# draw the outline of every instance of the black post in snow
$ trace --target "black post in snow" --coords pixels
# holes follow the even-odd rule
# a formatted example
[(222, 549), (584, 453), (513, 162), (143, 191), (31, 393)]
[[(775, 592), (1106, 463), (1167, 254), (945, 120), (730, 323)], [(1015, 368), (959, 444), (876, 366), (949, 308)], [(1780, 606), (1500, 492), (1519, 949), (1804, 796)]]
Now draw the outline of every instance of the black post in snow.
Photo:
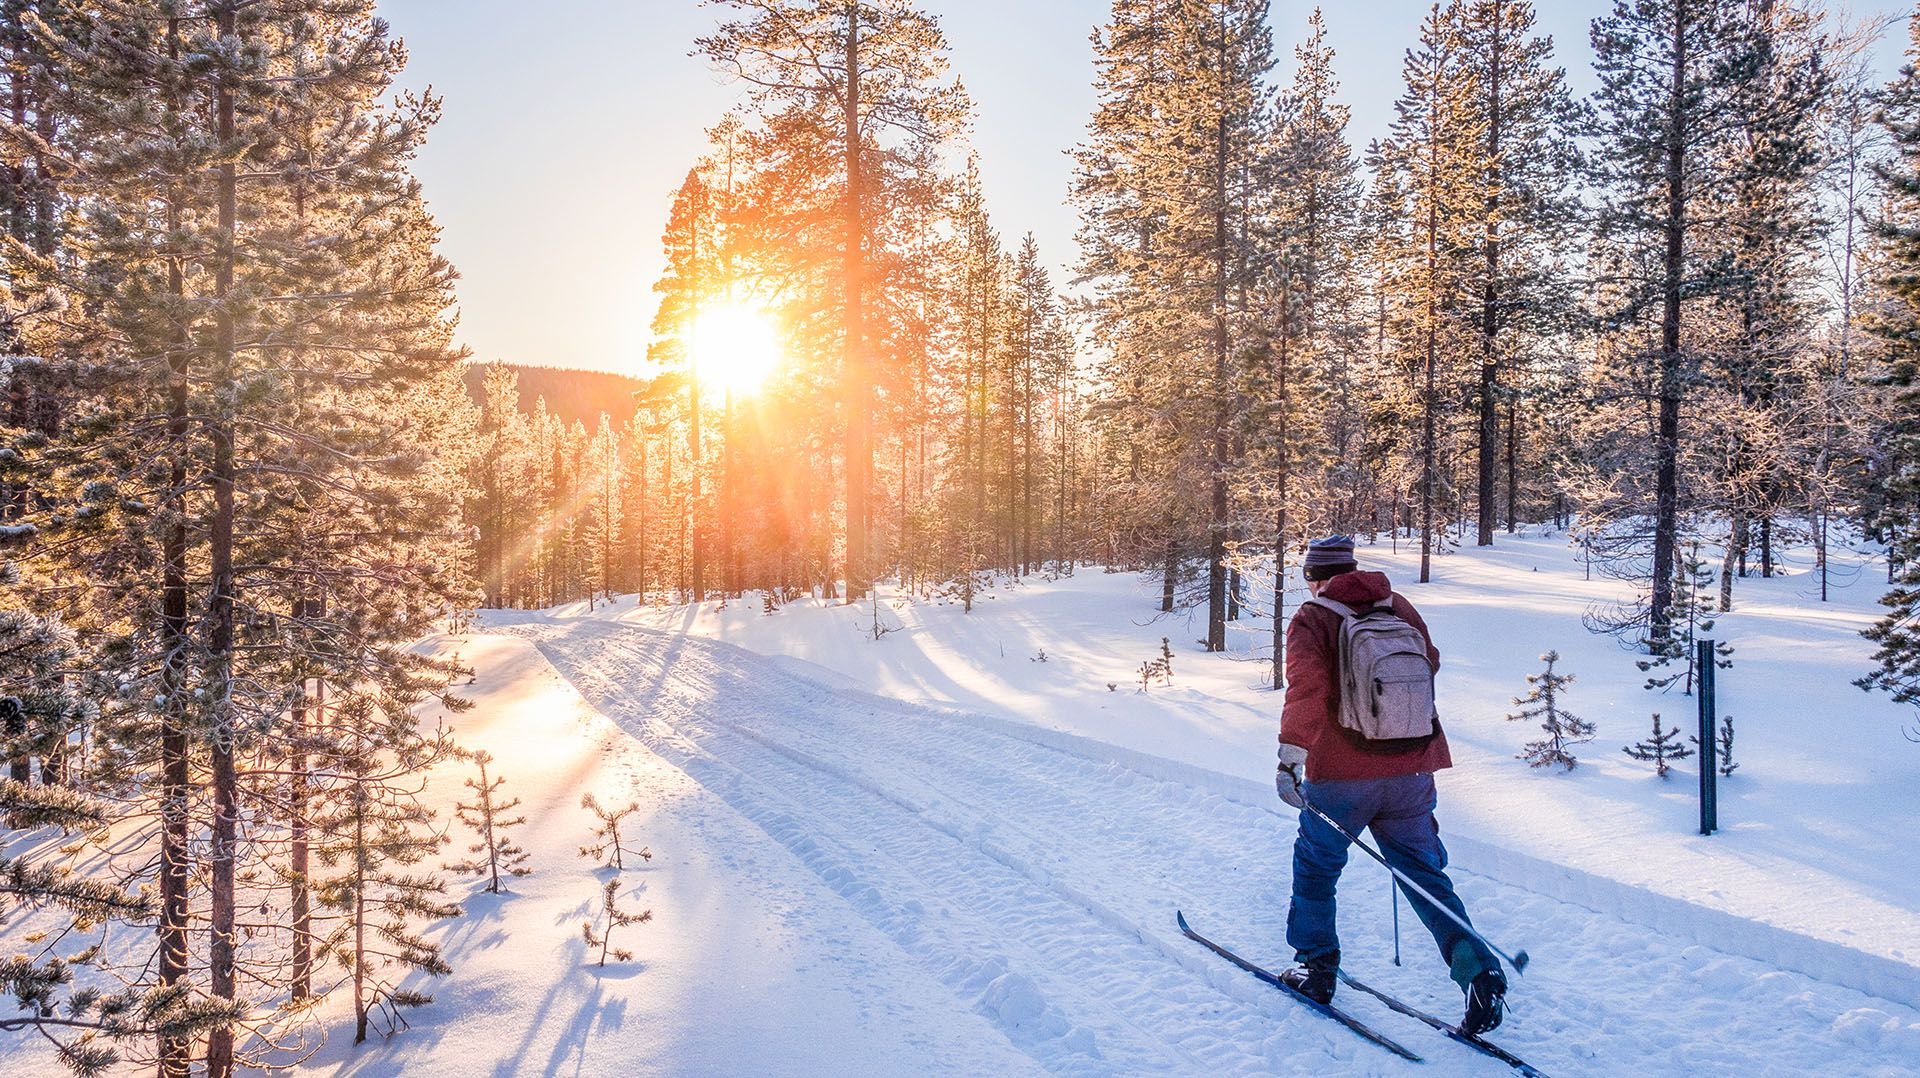
[(1717, 829), (1717, 760), (1715, 686), (1715, 641), (1704, 639), (1697, 641), (1699, 744), (1700, 835), (1712, 835)]

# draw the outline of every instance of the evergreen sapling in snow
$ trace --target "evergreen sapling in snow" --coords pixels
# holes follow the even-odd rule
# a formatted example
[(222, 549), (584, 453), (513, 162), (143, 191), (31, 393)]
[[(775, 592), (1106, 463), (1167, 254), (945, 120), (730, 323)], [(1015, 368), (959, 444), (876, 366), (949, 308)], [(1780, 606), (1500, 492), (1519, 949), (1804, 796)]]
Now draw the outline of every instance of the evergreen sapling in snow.
[(452, 871), (461, 874), (483, 875), (489, 877), (487, 893), (502, 892), (501, 875), (522, 876), (530, 874), (531, 870), (523, 866), (530, 855), (507, 836), (506, 830), (525, 823), (525, 815), (510, 817), (504, 815), (520, 805), (521, 798), (500, 799), (499, 791), (505, 780), (497, 775), (489, 779), (487, 767), (493, 758), (490, 753), (480, 749), (469, 754), (479, 769), (479, 779), (465, 779), (466, 787), (476, 792), (474, 802), (457, 802), (455, 812), (456, 818), (478, 834), (479, 841), (469, 847), (470, 859), (446, 866)]
[(1682, 759), (1693, 755), (1693, 750), (1679, 743), (1680, 731), (1676, 729), (1663, 731), (1660, 715), (1655, 713), (1652, 718), (1652, 735), (1648, 738), (1622, 750), (1633, 759), (1654, 761), (1656, 768), (1656, 774), (1663, 779), (1667, 777), (1670, 771), (1669, 761)]
[(1557, 763), (1570, 772), (1578, 762), (1567, 746), (1591, 741), (1595, 733), (1594, 725), (1567, 712), (1560, 706), (1560, 696), (1575, 676), (1556, 672), (1555, 665), (1560, 658), (1555, 650), (1541, 656), (1547, 667), (1542, 673), (1527, 676), (1527, 681), (1534, 687), (1524, 696), (1513, 699), (1522, 710), (1508, 716), (1509, 721), (1539, 719), (1546, 737), (1526, 744), (1518, 758), (1527, 760), (1533, 768)]
[(602, 806), (592, 793), (588, 792), (581, 798), (581, 806), (594, 813), (602, 823), (592, 831), (595, 841), (579, 848), (580, 856), (605, 860), (606, 866), (619, 870), (624, 870), (623, 854), (633, 854), (648, 862), (652, 856), (649, 848), (632, 849), (622, 846), (619, 830), (620, 823), (627, 815), (638, 810), (638, 803), (630, 801), (625, 807), (609, 809)]
[(601, 950), (597, 966), (604, 967), (609, 956), (618, 961), (629, 961), (635, 956), (627, 949), (612, 947), (611, 941), (615, 929), (652, 921), (651, 909), (633, 913), (619, 908), (615, 899), (620, 880), (616, 877), (605, 881), (602, 890), (602, 917), (605, 925), (597, 932), (593, 921), (583, 922), (583, 939), (589, 947), (597, 947)]
[(1163, 685), (1170, 685), (1172, 676), (1171, 665), (1172, 656), (1169, 639), (1163, 636), (1160, 656), (1143, 662), (1138, 672), (1141, 690), (1145, 692), (1151, 683), (1157, 680)]
[[(1636, 666), (1644, 672), (1678, 663), (1680, 667), (1669, 674), (1650, 676), (1645, 683), (1645, 689), (1667, 689), (1677, 682), (1683, 682), (1683, 695), (1691, 695), (1697, 675), (1697, 637), (1712, 631), (1715, 621), (1708, 616), (1704, 594), (1714, 581), (1714, 573), (1699, 556), (1698, 543), (1689, 546), (1684, 557), (1676, 563), (1672, 584), (1670, 634), (1652, 644), (1652, 658), (1638, 661)], [(1732, 647), (1719, 642), (1715, 647), (1715, 663), (1720, 670), (1730, 668)]]
[[(1732, 758), (1734, 742), (1734, 730), (1732, 716), (1724, 716), (1715, 739), (1717, 746), (1717, 771), (1723, 777), (1729, 776), (1740, 766)], [(1696, 747), (1701, 743), (1697, 736), (1688, 738)]]

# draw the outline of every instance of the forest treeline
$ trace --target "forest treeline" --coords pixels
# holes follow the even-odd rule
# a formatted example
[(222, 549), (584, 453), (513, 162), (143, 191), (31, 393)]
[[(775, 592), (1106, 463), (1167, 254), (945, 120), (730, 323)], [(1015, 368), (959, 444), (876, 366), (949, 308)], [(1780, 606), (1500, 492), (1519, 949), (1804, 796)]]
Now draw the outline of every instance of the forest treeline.
[[(1445, 550), (1541, 521), (1568, 528), (1589, 565), (1636, 582), (1637, 601), (1593, 612), (1592, 625), (1656, 654), (1679, 647), (1676, 605), (1703, 591), (1726, 610), (1742, 576), (1777, 572), (1783, 548), (1811, 543), (1824, 590), (1833, 542), (1886, 542), (1890, 580), (1914, 560), (1910, 260), (1914, 221), (1914, 76), (1881, 85), (1867, 59), (1885, 24), (1846, 24), (1795, 3), (1689, 0), (1620, 5), (1591, 25), (1597, 92), (1578, 100), (1530, 2), (1483, 0), (1435, 5), (1406, 56), (1389, 130), (1351, 132), (1321, 15), (1300, 24), (1285, 78), (1266, 2), (1119, 0), (1092, 38), (1100, 101), (1073, 156), (1081, 255), (1069, 288), (1052, 281), (1030, 234), (1010, 241), (989, 214), (965, 133), (969, 107), (935, 19), (908, 3), (715, 3), (724, 20), (694, 51), (744, 87), (676, 194), (666, 226), (651, 382), (640, 415), (602, 430), (508, 421), (512, 387), (502, 375), (484, 419), (479, 554), (489, 603), (539, 605), (610, 591), (680, 599), (758, 589), (859, 599), (876, 577), (968, 600), (988, 580), (1094, 562), (1159, 572), (1162, 608), (1203, 607), (1210, 650), (1244, 614), (1277, 615), (1262, 650), (1280, 670), (1291, 552), (1320, 532), (1397, 533), (1418, 544), (1422, 580)], [(702, 397), (692, 341), (700, 313), (746, 296), (782, 326), (785, 366), (756, 394)], [(1911, 592), (1892, 593), (1877, 684), (1912, 695)]]
[[(908, 0), (713, 0), (716, 27), (692, 51), (742, 90), (667, 207), (649, 369), (606, 414), (502, 364), (469, 368), (451, 333), (452, 274), (411, 167), (441, 102), (395, 88), (407, 57), (367, 0), (13, 0), (0, 6), (0, 485), (0, 811), (14, 840), (0, 860), (0, 903), (66, 910), (66, 928), (26, 940), (0, 970), (19, 1007), (0, 1030), (52, 1037), (78, 1073), (138, 1062), (168, 1076), (293, 1064), (325, 1035), (323, 999), (350, 999), (355, 1039), (396, 1029), (446, 963), (422, 925), (459, 911), (434, 863), (446, 828), (418, 798), (425, 773), (460, 750), (418, 716), (464, 673), (412, 647), (482, 605), (543, 606), (626, 594), (659, 603), (731, 596), (869, 598), (878, 582), (971, 605), (980, 588), (1091, 564), (1155, 573), (1161, 607), (1205, 610), (1204, 646), (1225, 649), (1234, 620), (1272, 616), (1264, 651), (1280, 669), (1291, 554), (1316, 532), (1345, 531), (1418, 544), (1423, 580), (1449, 547), (1553, 521), (1596, 568), (1634, 581), (1637, 599), (1591, 620), (1656, 657), (1674, 653), (1700, 611), (1735, 605), (1742, 576), (1776, 572), (1786, 546), (1812, 542), (1822, 584), (1835, 543), (1884, 542), (1891, 586), (1867, 685), (1920, 701), (1920, 371), (1920, 75), (1879, 80), (1865, 61), (1879, 25), (1850, 25), (1782, 0), (1623, 0), (1591, 26), (1598, 92), (1576, 100), (1561, 69), (1578, 51), (1542, 37), (1524, 0), (1451, 0), (1422, 21), (1389, 130), (1352, 132), (1321, 17), (1276, 28), (1265, 0), (1117, 0), (1091, 38), (1099, 103), (1072, 155), (1080, 260), (1061, 282), (1031, 236), (989, 215), (967, 99), (936, 17)], [(718, 309), (751, 310), (778, 328), (777, 369), (755, 385), (714, 378), (698, 326)]]
[(616, 424), (624, 423), (639, 411), (635, 395), (645, 383), (630, 375), (607, 371), (519, 364), (470, 363), (464, 372), (463, 381), (471, 401), (476, 407), (484, 400), (487, 374), (494, 366), (506, 366), (513, 372), (523, 407), (531, 408), (535, 403), (544, 401), (548, 411), (566, 423), (595, 424), (604, 412)]

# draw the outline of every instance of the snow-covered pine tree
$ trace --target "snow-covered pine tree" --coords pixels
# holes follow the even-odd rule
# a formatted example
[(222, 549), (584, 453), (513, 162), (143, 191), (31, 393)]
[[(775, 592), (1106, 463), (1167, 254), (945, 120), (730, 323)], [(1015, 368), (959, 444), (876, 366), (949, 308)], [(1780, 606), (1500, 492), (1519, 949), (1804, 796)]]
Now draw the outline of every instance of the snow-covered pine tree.
[(527, 416), (519, 408), (518, 374), (504, 363), (487, 365), (476, 426), (468, 517), (477, 529), (475, 548), (485, 605), (495, 607), (518, 606), (524, 598), (521, 566), (529, 553), (519, 541), (536, 527), (526, 479), (533, 470), (531, 435)]
[(1694, 751), (1680, 742), (1681, 732), (1678, 728), (1663, 730), (1660, 715), (1656, 712), (1652, 718), (1652, 731), (1649, 738), (1623, 748), (1623, 752), (1634, 759), (1655, 762), (1657, 777), (1666, 778), (1671, 770), (1668, 762), (1692, 756)]
[[(1723, 777), (1729, 776), (1741, 766), (1733, 760), (1735, 734), (1732, 715), (1725, 715), (1714, 736), (1717, 748), (1716, 765), (1719, 775)], [(1690, 736), (1688, 740), (1698, 747), (1701, 740), (1696, 736)]]
[(311, 879), (319, 920), (333, 922), (317, 939), (316, 958), (335, 962), (346, 971), (355, 1019), (355, 1044), (363, 1042), (374, 1027), (388, 1034), (407, 1026), (402, 1010), (431, 1001), (431, 997), (401, 985), (405, 974), (416, 970), (439, 976), (451, 972), (438, 943), (418, 929), (418, 923), (461, 914), (459, 906), (441, 900), (445, 885), (435, 876), (407, 871), (440, 851), (446, 837), (434, 826), (434, 811), (419, 799), (426, 771), (454, 750), (445, 736), (423, 737), (409, 708), (383, 711), (368, 697), (355, 695), (334, 706), (324, 735), (326, 748), (316, 754), (336, 776), (312, 818), (313, 850), (322, 867)]
[(477, 779), (470, 777), (464, 780), (465, 787), (473, 791), (473, 801), (456, 802), (455, 817), (477, 833), (478, 841), (468, 848), (470, 858), (447, 866), (454, 872), (487, 877), (489, 882), (484, 890), (493, 894), (502, 892), (501, 875), (524, 876), (532, 871), (524, 866), (529, 856), (526, 850), (514, 843), (508, 833), (509, 829), (525, 823), (526, 817), (506, 815), (522, 803), (519, 797), (506, 798), (500, 793), (506, 779), (498, 775), (489, 778), (487, 769), (493, 758), (485, 749), (463, 754), (474, 763), (479, 773)]
[(1701, 411), (1710, 424), (1721, 414), (1727, 443), (1704, 481), (1726, 490), (1722, 497), (1703, 490), (1703, 504), (1724, 500), (1730, 530), (1729, 556), (1723, 559), (1722, 595), (1731, 589), (1726, 569), (1743, 565), (1750, 527), (1757, 532), (1761, 576), (1774, 575), (1777, 517), (1807, 505), (1805, 475), (1819, 467), (1811, 454), (1797, 461), (1795, 449), (1821, 444), (1813, 429), (1832, 426), (1802, 407), (1826, 392), (1813, 336), (1826, 296), (1811, 284), (1819, 277), (1820, 239), (1827, 226), (1817, 180), (1824, 163), (1819, 121), (1833, 86), (1828, 63), (1835, 47), (1814, 14), (1785, 4), (1755, 5), (1743, 29), (1750, 42), (1752, 73), (1735, 84), (1732, 103), (1742, 119), (1729, 150), (1722, 227), (1704, 237), (1731, 273), (1719, 317), (1703, 334), (1716, 342), (1706, 349)]
[(1883, 386), (1885, 417), (1874, 439), (1886, 455), (1881, 476), (1885, 491), (1876, 526), (1888, 542), (1890, 590), (1881, 598), (1888, 612), (1864, 633), (1876, 646), (1876, 668), (1856, 682), (1862, 689), (1881, 689), (1900, 702), (1920, 705), (1920, 70), (1920, 12), (1909, 21), (1908, 63), (1883, 93), (1881, 117), (1893, 145), (1890, 159), (1875, 168), (1883, 202), (1873, 224), (1876, 286), (1887, 299), (1868, 325), (1885, 349), (1876, 376)]
[[(843, 523), (846, 600), (864, 599), (880, 563), (876, 555), (880, 517), (875, 513), (877, 388), (899, 382), (911, 330), (886, 314), (913, 306), (906, 292), (918, 283), (909, 245), (920, 232), (912, 223), (939, 213), (945, 189), (941, 152), (961, 132), (970, 106), (964, 92), (947, 71), (946, 41), (937, 19), (909, 0), (714, 0), (728, 15), (714, 33), (698, 39), (695, 51), (748, 88), (735, 149), (749, 177), (735, 191), (737, 210), (760, 238), (754, 263), (740, 272), (776, 276), (792, 328), (787, 347), (802, 368), (838, 376), (799, 380), (813, 407), (794, 414), (808, 424), (823, 423), (838, 407), (844, 505)], [(799, 432), (798, 444), (829, 435), (817, 429)]]
[(1104, 403), (1117, 445), (1132, 443), (1120, 508), (1138, 510), (1125, 524), (1168, 570), (1162, 608), (1171, 608), (1187, 552), (1196, 546), (1206, 551), (1207, 648), (1224, 649), (1230, 568), (1226, 550), (1242, 527), (1234, 511), (1230, 483), (1240, 438), (1242, 352), (1251, 332), (1251, 283), (1266, 264), (1254, 219), (1267, 186), (1265, 138), (1273, 121), (1269, 78), (1274, 63), (1266, 0), (1116, 0), (1094, 43), (1102, 97), (1076, 156), (1075, 200), (1083, 219), (1083, 275), (1096, 281), (1095, 331), (1108, 347), (1107, 385), (1113, 399)]
[(1484, 157), (1487, 119), (1476, 107), (1460, 21), (1461, 0), (1434, 7), (1422, 23), (1418, 46), (1408, 51), (1402, 69), (1406, 88), (1398, 99), (1390, 137), (1379, 146), (1373, 162), (1377, 171), (1394, 174), (1394, 187), (1405, 199), (1398, 208), (1411, 222), (1408, 236), (1412, 249), (1399, 255), (1397, 289), (1410, 330), (1403, 340), (1421, 420), (1415, 453), (1418, 463), (1418, 515), (1421, 541), (1420, 582), (1431, 580), (1431, 555), (1445, 542), (1444, 523), (1436, 520), (1447, 447), (1442, 444), (1441, 412), (1451, 394), (1470, 331), (1457, 312), (1466, 288), (1467, 261), (1484, 208), (1484, 193), (1474, 185), (1478, 164)]
[(1562, 697), (1567, 686), (1573, 682), (1575, 676), (1558, 672), (1555, 667), (1560, 658), (1557, 651), (1550, 651), (1540, 656), (1546, 667), (1541, 673), (1528, 675), (1527, 680), (1532, 687), (1526, 695), (1514, 698), (1513, 703), (1521, 709), (1507, 716), (1510, 721), (1538, 720), (1546, 736), (1525, 745), (1519, 758), (1527, 760), (1532, 768), (1558, 764), (1570, 772), (1577, 764), (1577, 759), (1568, 749), (1569, 745), (1591, 742), (1596, 732), (1595, 725), (1568, 712), (1562, 707)]
[(616, 901), (620, 878), (616, 876), (606, 880), (601, 890), (602, 906), (599, 918), (601, 924), (597, 929), (593, 920), (583, 922), (583, 938), (588, 947), (600, 949), (596, 966), (604, 967), (609, 957), (617, 961), (630, 961), (634, 956), (631, 951), (613, 946), (611, 942), (616, 929), (652, 921), (651, 909), (635, 912), (621, 909)]
[(621, 841), (620, 825), (627, 816), (638, 810), (638, 802), (630, 801), (624, 806), (604, 807), (591, 791), (582, 795), (581, 806), (594, 814), (600, 823), (592, 832), (593, 840), (579, 848), (580, 856), (604, 861), (605, 866), (624, 871), (624, 855), (636, 855), (646, 862), (652, 859), (651, 849), (644, 847), (636, 849), (625, 846)]
[[(1691, 695), (1699, 674), (1697, 640), (1714, 629), (1715, 619), (1709, 615), (1710, 605), (1707, 592), (1714, 579), (1714, 571), (1700, 556), (1698, 541), (1689, 544), (1676, 561), (1673, 585), (1669, 636), (1653, 649), (1651, 658), (1636, 661), (1636, 665), (1643, 673), (1673, 665), (1679, 667), (1669, 674), (1649, 676), (1643, 688), (1667, 690), (1675, 683), (1682, 683), (1683, 695)], [(1715, 644), (1713, 661), (1718, 669), (1731, 668), (1732, 645), (1722, 641)]]
[[(687, 452), (692, 464), (686, 473), (692, 490), (682, 509), (689, 517), (691, 587), (697, 600), (704, 597), (706, 548), (702, 524), (707, 518), (701, 487), (707, 458), (702, 438), (702, 377), (697, 365), (700, 357), (695, 338), (701, 316), (712, 305), (723, 301), (730, 288), (725, 274), (730, 263), (724, 256), (720, 201), (716, 196), (703, 165), (690, 169), (673, 198), (663, 238), (665, 266), (653, 289), (661, 298), (652, 323), (655, 339), (648, 356), (664, 373), (647, 391), (655, 402), (679, 407), (687, 422)], [(674, 390), (684, 393), (684, 405)]]
[[(1252, 226), (1271, 250), (1270, 269), (1252, 281), (1255, 318), (1240, 386), (1249, 399), (1242, 420), (1246, 450), (1238, 496), (1272, 523), (1271, 564), (1248, 563), (1271, 575), (1272, 686), (1283, 689), (1288, 555), (1314, 502), (1336, 502), (1334, 528), (1349, 526), (1346, 509), (1367, 455), (1358, 443), (1364, 428), (1366, 395), (1354, 377), (1351, 266), (1359, 191), (1356, 158), (1345, 137), (1349, 111), (1336, 101), (1339, 85), (1319, 9), (1307, 19), (1307, 37), (1294, 49), (1296, 64), (1291, 84), (1280, 94), (1257, 174), (1271, 178)], [(1251, 543), (1242, 545), (1243, 560), (1252, 551)], [(1258, 257), (1250, 242), (1244, 256)]]
[[(1576, 235), (1578, 205), (1570, 193), (1580, 163), (1572, 138), (1576, 112), (1561, 69), (1552, 66), (1553, 40), (1537, 34), (1535, 5), (1527, 0), (1472, 0), (1447, 12), (1458, 22), (1461, 61), (1482, 138), (1468, 179), (1479, 199), (1479, 272), (1476, 499), (1476, 544), (1491, 545), (1497, 521), (1496, 479), (1501, 403), (1512, 403), (1517, 385), (1502, 385), (1502, 372), (1520, 369), (1571, 326), (1575, 292), (1568, 286), (1570, 241)], [(1509, 483), (1507, 529), (1514, 531), (1517, 493)], [(1517, 431), (1507, 430), (1509, 452), (1519, 443)], [(1519, 412), (1508, 408), (1510, 429)], [(1510, 481), (1518, 469), (1509, 461)]]
[(959, 600), (965, 612), (972, 612), (978, 593), (993, 581), (993, 545), (989, 496), (990, 454), (1000, 441), (992, 436), (991, 390), (996, 349), (1009, 306), (1005, 301), (1004, 256), (1001, 241), (987, 213), (977, 157), (970, 155), (956, 195), (952, 287), (956, 291), (954, 311), (960, 421), (958, 437), (946, 439), (946, 464), (956, 481), (948, 484), (943, 505), (947, 536), (942, 592)]
[(585, 478), (587, 498), (584, 510), (586, 520), (585, 535), (591, 576), (589, 600), (595, 591), (605, 600), (611, 601), (619, 571), (620, 536), (624, 509), (621, 499), (621, 469), (620, 442), (607, 415), (603, 411), (598, 426), (587, 447)]
[[(239, 1018), (237, 1007), (192, 998), (182, 985), (168, 987), (133, 985), (103, 990), (99, 982), (114, 977), (104, 947), (109, 928), (152, 923), (156, 908), (150, 894), (126, 891), (115, 883), (60, 865), (0, 855), (0, 911), (13, 920), (31, 909), (52, 908), (68, 919), (38, 955), (18, 954), (0, 958), (0, 990), (13, 998), (18, 1012), (0, 1018), (0, 1031), (36, 1030), (57, 1044), (62, 1065), (81, 1078), (95, 1078), (126, 1066), (152, 1063), (154, 1056), (146, 1047), (156, 1040), (188, 1040)], [(0, 817), (19, 830), (52, 826), (63, 831), (104, 832), (118, 812), (117, 805), (66, 788), (32, 785), (0, 777)]]
[[(67, 22), (32, 24), (60, 65), (55, 82), (75, 118), (65, 131), (72, 197), (86, 209), (87, 256), (59, 263), (86, 322), (62, 358), (81, 421), (33, 454), (42, 504), (33, 521), (48, 538), (27, 561), (37, 580), (88, 579), (94, 588), (42, 587), (72, 624), (94, 636), (119, 685), (100, 724), (109, 741), (96, 756), (159, 822), (160, 959), (135, 974), (168, 986), (191, 982), (196, 998), (233, 1001), (247, 984), (249, 1028), (265, 1032), (287, 976), (283, 934), (267, 924), (239, 932), (239, 909), (285, 909), (254, 891), (302, 877), (287, 864), (300, 822), (283, 811), (302, 771), (296, 722), (314, 684), (396, 708), (444, 688), (447, 671), (401, 647), (465, 601), (465, 544), (457, 520), (467, 408), (445, 317), (452, 270), (431, 253), (436, 231), (408, 169), (438, 103), (388, 90), (405, 57), (366, 3), (72, 4)], [(205, 880), (208, 947), (200, 971), (188, 939), (189, 896)], [(222, 1077), (242, 1063), (229, 1028), (207, 1037), (207, 1070)], [(185, 1074), (192, 1045), (162, 1038), (162, 1074)], [(203, 848), (188, 842), (203, 820), (211, 833)], [(258, 756), (292, 767), (242, 768)], [(252, 1041), (271, 1054), (277, 1034)]]
[[(1650, 651), (1664, 645), (1672, 630), (1673, 591), (1682, 517), (1681, 416), (1690, 390), (1699, 380), (1699, 319), (1689, 316), (1729, 283), (1728, 267), (1710, 255), (1705, 238), (1726, 225), (1725, 195), (1735, 175), (1735, 148), (1748, 118), (1741, 108), (1744, 88), (1760, 70), (1748, 5), (1742, 0), (1617, 0), (1612, 13), (1594, 21), (1592, 39), (1600, 85), (1593, 102), (1593, 179), (1605, 193), (1599, 225), (1607, 320), (1631, 340), (1617, 349), (1631, 384), (1645, 386), (1654, 402), (1650, 461), (1622, 464), (1623, 469), (1651, 473), (1625, 476), (1615, 489), (1626, 494), (1618, 515), (1646, 514), (1654, 518), (1650, 548), (1636, 540), (1628, 558), (1650, 562), (1647, 603), (1614, 620), (1620, 631), (1633, 631)], [(1642, 370), (1643, 341), (1652, 334), (1659, 336), (1651, 370)]]

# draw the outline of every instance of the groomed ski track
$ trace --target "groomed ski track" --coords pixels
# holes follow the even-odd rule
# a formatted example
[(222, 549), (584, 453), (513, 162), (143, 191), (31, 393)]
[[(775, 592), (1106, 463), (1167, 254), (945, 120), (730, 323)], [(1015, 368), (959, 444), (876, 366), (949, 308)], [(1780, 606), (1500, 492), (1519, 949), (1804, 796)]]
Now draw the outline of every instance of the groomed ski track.
[[(606, 717), (772, 837), (935, 980), (973, 1007), (1046, 1071), (1059, 1074), (1502, 1074), (1508, 1069), (1354, 992), (1341, 1005), (1426, 1056), (1424, 1067), (1402, 1061), (1220, 962), (1172, 928), (1175, 907), (1200, 915), (1220, 940), (1264, 965), (1282, 966), (1293, 815), (1243, 803), (949, 713), (825, 686), (733, 645), (587, 619), (533, 620), (492, 630), (525, 637)], [(1493, 937), (1531, 948), (1536, 961), (1516, 987), (1511, 1018), (1493, 1039), (1550, 1073), (1920, 1073), (1920, 1015), (1901, 1004), (1661, 935), (1658, 931), (1470, 873), (1454, 873), (1477, 923)], [(1405, 969), (1391, 965), (1386, 874), (1356, 862), (1341, 883), (1344, 965), (1380, 988), (1443, 1016), (1458, 1010), (1458, 997), (1424, 934), (1403, 907)]]

